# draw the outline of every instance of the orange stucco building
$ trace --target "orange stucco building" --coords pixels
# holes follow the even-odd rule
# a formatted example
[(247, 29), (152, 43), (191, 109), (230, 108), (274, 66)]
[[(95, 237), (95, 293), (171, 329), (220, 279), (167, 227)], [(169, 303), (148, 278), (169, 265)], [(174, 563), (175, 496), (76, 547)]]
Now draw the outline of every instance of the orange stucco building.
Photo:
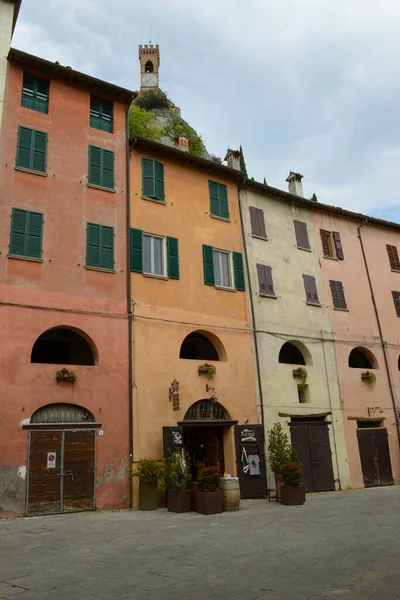
[(126, 112), (132, 98), (132, 92), (13, 49), (9, 55), (1, 138), (0, 211), (0, 326), (2, 341), (0, 349), (1, 375), (0, 436), (0, 514), (4, 516), (102, 508), (128, 507), (129, 503), (128, 467), (129, 457), (129, 384), (127, 287), (128, 281), (126, 232), (127, 195), (126, 145)]
[[(252, 329), (246, 296), (242, 238), (237, 189), (238, 173), (231, 169), (187, 153), (185, 140), (179, 140), (182, 149), (177, 149), (136, 137), (131, 142), (130, 166), (131, 228), (131, 279), (133, 322), (134, 462), (143, 457), (162, 458), (169, 448), (183, 443), (192, 460), (194, 480), (201, 466), (218, 465), (220, 471), (239, 475), (242, 497), (264, 496), (266, 485), (263, 434), (256, 398), (256, 386), (253, 368)], [(255, 438), (248, 450), (259, 454), (261, 459), (261, 475), (252, 477), (243, 473), (241, 465), (245, 436)], [(209, 360), (216, 369), (216, 375), (209, 380), (204, 365)]]

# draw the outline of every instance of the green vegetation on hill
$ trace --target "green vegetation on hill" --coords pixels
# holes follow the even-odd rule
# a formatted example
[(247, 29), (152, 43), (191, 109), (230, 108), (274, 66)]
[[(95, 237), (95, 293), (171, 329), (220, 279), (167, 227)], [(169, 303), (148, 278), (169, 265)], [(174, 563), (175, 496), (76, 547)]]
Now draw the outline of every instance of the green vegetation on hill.
[(185, 136), (189, 142), (189, 153), (199, 156), (205, 156), (206, 150), (202, 139), (182, 118), (176, 117), (171, 120), (163, 129), (163, 135), (173, 143), (174, 143), (179, 136)]
[(157, 124), (157, 119), (155, 115), (135, 105), (132, 105), (129, 111), (129, 137), (140, 136), (156, 141), (160, 141), (162, 137), (162, 129)]
[(170, 109), (171, 103), (168, 99), (167, 95), (161, 90), (156, 89), (154, 90), (149, 90), (142, 92), (135, 100), (133, 104), (145, 110), (149, 111), (153, 110)]

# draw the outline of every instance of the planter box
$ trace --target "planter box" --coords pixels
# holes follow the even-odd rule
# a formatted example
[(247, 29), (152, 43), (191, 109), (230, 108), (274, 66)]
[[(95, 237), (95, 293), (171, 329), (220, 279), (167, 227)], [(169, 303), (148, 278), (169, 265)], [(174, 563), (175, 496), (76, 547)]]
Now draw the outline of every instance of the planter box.
[(209, 369), (208, 367), (200, 366), (199, 365), (198, 370), (199, 375), (202, 374), (208, 374)]
[(284, 505), (291, 506), (296, 505), (300, 505), (304, 504), (305, 500), (305, 494), (304, 485), (300, 484), (302, 485), (296, 486), (287, 486), (283, 485), (280, 487), (281, 499), (281, 504)]
[(191, 512), (191, 494), (190, 490), (182, 490), (178, 491), (174, 490), (167, 490), (167, 505), (168, 511), (178, 513)]
[(206, 515), (222, 513), (223, 509), (223, 492), (204, 492), (198, 491), (197, 494), (196, 508), (196, 512)]
[(153, 483), (148, 483), (143, 481), (139, 481), (139, 499), (138, 510), (156, 510), (158, 505), (157, 500), (157, 481)]
[(192, 511), (197, 512), (198, 512), (198, 500), (199, 486), (200, 486), (199, 482), (191, 482), (190, 486), (191, 488), (191, 507)]

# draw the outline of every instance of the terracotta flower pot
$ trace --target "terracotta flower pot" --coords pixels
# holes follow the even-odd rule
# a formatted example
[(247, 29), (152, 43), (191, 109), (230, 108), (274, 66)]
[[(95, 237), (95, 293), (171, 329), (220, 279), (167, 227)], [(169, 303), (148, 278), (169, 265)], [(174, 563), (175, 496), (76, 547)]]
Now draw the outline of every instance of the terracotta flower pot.
[(168, 511), (178, 513), (191, 512), (191, 490), (176, 490), (168, 489), (167, 492), (167, 505)]
[(138, 510), (156, 510), (158, 505), (157, 500), (157, 481), (150, 483), (143, 481), (139, 481), (139, 497)]
[(281, 499), (281, 504), (284, 505), (291, 506), (296, 505), (300, 505), (304, 504), (305, 500), (305, 496), (304, 485), (300, 484), (299, 486), (289, 486), (283, 485), (280, 487)]
[(223, 509), (223, 493), (218, 491), (219, 492), (204, 492), (198, 491), (197, 496), (197, 507), (196, 512), (206, 515), (222, 513)]

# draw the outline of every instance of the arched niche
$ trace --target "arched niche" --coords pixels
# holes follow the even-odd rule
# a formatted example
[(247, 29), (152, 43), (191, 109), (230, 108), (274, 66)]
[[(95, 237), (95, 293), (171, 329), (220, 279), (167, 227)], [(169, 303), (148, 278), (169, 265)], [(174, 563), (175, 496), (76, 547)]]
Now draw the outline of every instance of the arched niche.
[(279, 354), (279, 363), (295, 365), (312, 365), (312, 358), (310, 353), (306, 346), (301, 342), (295, 340), (291, 340), (284, 343), (281, 348)]
[(225, 348), (217, 336), (209, 332), (202, 330), (199, 330), (192, 332), (183, 340), (180, 350), (180, 358), (194, 360), (222, 361), (227, 360)]
[(370, 369), (374, 369), (378, 368), (377, 360), (370, 350), (362, 347), (358, 347), (352, 349), (349, 355), (348, 364), (350, 368)]
[(148, 60), (145, 64), (145, 71), (146, 73), (150, 73), (154, 72), (154, 66), (152, 61)]
[(81, 331), (76, 329), (62, 326), (50, 329), (41, 334), (34, 344), (31, 353), (31, 363), (40, 363), (70, 365), (84, 365), (91, 366), (96, 364), (97, 360), (97, 352), (93, 343), (88, 336)]

